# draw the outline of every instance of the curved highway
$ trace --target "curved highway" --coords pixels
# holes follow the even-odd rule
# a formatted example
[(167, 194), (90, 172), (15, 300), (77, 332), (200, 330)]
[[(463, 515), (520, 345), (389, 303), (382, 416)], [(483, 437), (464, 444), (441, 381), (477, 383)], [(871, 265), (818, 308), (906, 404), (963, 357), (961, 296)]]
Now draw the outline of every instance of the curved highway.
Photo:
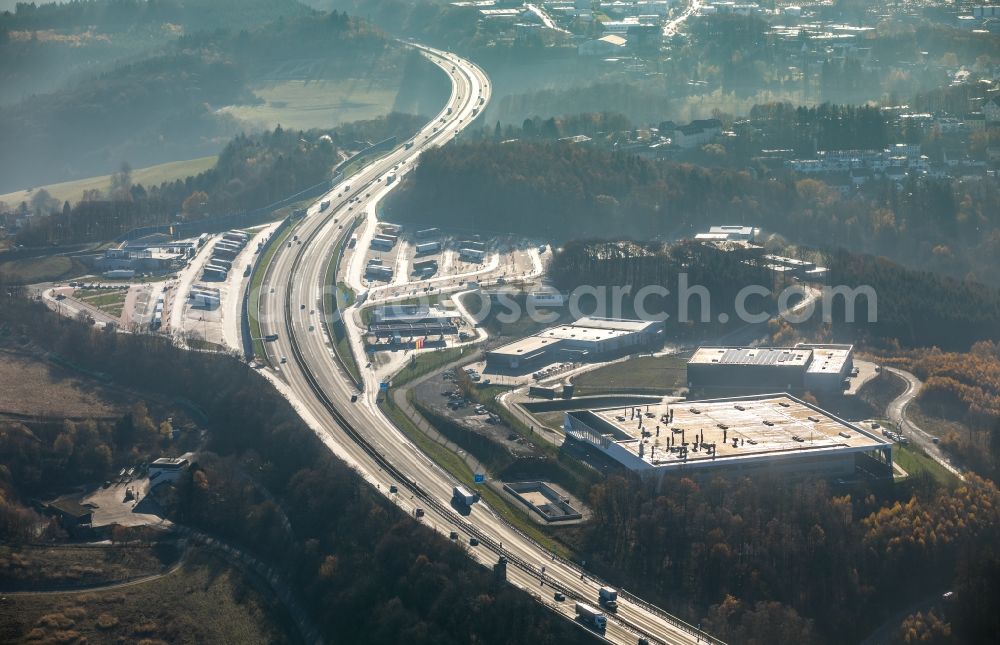
[[(491, 566), (501, 553), (509, 559), (508, 580), (563, 616), (572, 617), (576, 598), (596, 605), (599, 583), (574, 565), (557, 558), (511, 526), (481, 501), (463, 515), (451, 506), (453, 478), (421, 452), (376, 406), (378, 387), (370, 370), (364, 370), (365, 388), (359, 392), (337, 361), (322, 325), (324, 282), (330, 257), (356, 217), (365, 217), (365, 230), (375, 225), (375, 205), (399, 183), (387, 184), (388, 174), (403, 175), (416, 161), (422, 150), (447, 143), (474, 118), (490, 98), (490, 84), (484, 72), (471, 62), (439, 50), (413, 44), (451, 77), (452, 93), (444, 110), (409, 142), (370, 164), (318, 200), (295, 228), (289, 242), (275, 252), (259, 294), (250, 294), (251, 302), (258, 302), (263, 335), (277, 335), (277, 341), (265, 343), (274, 372), (265, 371), (332, 451), (407, 512), (425, 511), (421, 521), (444, 534), (457, 530), (464, 545), (472, 536), (480, 540), (480, 546), (467, 548), (472, 558)], [(621, 594), (617, 614), (608, 614), (608, 627), (604, 637), (611, 642), (636, 644), (642, 637), (653, 643), (678, 644), (714, 641), (709, 636), (628, 594)], [(353, 348), (359, 348), (361, 335), (355, 307), (344, 313)], [(553, 597), (556, 588), (566, 594), (566, 602), (556, 602)], [(330, 199), (331, 205), (321, 213), (318, 202)]]

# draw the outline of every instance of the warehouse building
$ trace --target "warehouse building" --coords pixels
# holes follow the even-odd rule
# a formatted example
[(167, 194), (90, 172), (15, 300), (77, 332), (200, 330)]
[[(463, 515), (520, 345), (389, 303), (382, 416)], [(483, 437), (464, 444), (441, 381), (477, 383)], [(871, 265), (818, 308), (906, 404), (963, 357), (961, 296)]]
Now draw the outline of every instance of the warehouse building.
[(691, 392), (724, 394), (776, 391), (799, 392), (808, 390), (816, 393), (841, 391), (846, 379), (850, 377), (853, 369), (853, 346), (845, 344), (799, 344), (790, 348), (760, 347), (750, 348), (718, 346), (699, 347), (687, 363), (687, 381)]
[(633, 471), (663, 475), (668, 473), (744, 475), (762, 473), (838, 478), (861, 476), (878, 479), (892, 477), (892, 442), (788, 394), (757, 395), (670, 403), (668, 398), (656, 405), (565, 412), (564, 429), (568, 438), (589, 444)]
[(519, 369), (532, 364), (543, 364), (559, 361), (573, 361), (592, 360), (629, 349), (652, 346), (660, 342), (664, 329), (662, 322), (594, 317), (584, 317), (570, 324), (554, 326), (536, 334), (507, 344), (487, 352), (487, 363), (502, 369)]
[(377, 338), (403, 336), (409, 337), (433, 335), (453, 335), (458, 333), (457, 321), (460, 317), (459, 312), (421, 305), (404, 305), (398, 304), (373, 308), (368, 332)]

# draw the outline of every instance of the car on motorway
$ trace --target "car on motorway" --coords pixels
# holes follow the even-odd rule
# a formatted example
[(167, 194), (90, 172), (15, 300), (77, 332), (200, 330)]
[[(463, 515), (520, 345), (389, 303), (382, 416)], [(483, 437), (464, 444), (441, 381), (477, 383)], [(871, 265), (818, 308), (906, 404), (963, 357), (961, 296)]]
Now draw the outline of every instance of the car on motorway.
[(351, 402), (357, 402), (358, 398), (358, 396), (359, 395), (355, 394), (351, 396)]
[(287, 363), (287, 359), (285, 356), (281, 356), (280, 359), (280, 363), (283, 364)]
[(395, 485), (390, 485), (389, 490), (390, 493), (398, 493), (398, 487)]
[(305, 304), (300, 304), (300, 310), (304, 310), (305, 308)]
[(459, 536), (458, 532), (456, 531), (451, 531), (448, 537), (452, 540), (457, 540)]
[(479, 545), (479, 541), (478, 539), (474, 537), (470, 537), (469, 541), (469, 545), (473, 547), (475, 547)]
[(555, 592), (553, 597), (555, 601), (560, 602), (564, 602), (566, 598), (565, 595), (561, 592), (556, 591), (558, 592)]
[(416, 517), (422, 517), (426, 514), (425, 513), (424, 509), (419, 507), (415, 509), (414, 513)]

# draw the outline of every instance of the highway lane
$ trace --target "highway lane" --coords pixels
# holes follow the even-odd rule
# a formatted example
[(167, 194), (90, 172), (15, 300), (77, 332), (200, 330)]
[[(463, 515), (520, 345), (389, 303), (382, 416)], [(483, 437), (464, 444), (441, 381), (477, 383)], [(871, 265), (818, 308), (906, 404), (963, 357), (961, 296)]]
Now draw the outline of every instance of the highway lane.
[[(261, 297), (263, 333), (279, 335), (277, 342), (267, 344), (269, 355), (284, 383), (282, 389), (301, 412), (332, 439), (337, 452), (383, 492), (395, 483), (400, 491), (392, 496), (407, 513), (420, 506), (426, 514), (423, 521), (446, 533), (454, 527), (466, 540), (472, 531), (483, 537), (483, 545), (471, 550), (481, 562), (493, 563), (500, 551), (519, 564), (509, 567), (512, 583), (534, 591), (542, 565), (546, 567), (546, 579), (560, 586), (569, 597), (595, 602), (599, 583), (573, 565), (557, 559), (509, 525), (481, 501), (464, 517), (450, 505), (453, 478), (414, 446), (378, 409), (375, 399), (379, 387), (371, 372), (364, 370), (365, 388), (359, 393), (338, 364), (320, 325), (326, 267), (333, 250), (354, 216), (367, 216), (366, 227), (374, 226), (374, 214), (361, 215), (397, 184), (387, 186), (383, 178), (398, 165), (397, 175), (409, 169), (422, 149), (447, 142), (472, 118), (472, 111), (489, 99), (489, 83), (483, 72), (469, 62), (435, 50), (423, 49), (428, 56), (451, 76), (453, 88), (449, 103), (453, 113), (444, 112), (414, 137), (412, 148), (401, 148), (370, 164), (325, 197), (333, 203), (321, 216), (314, 205), (294, 232), (300, 240), (278, 250), (267, 273)], [(642, 632), (653, 642), (694, 643), (700, 639), (692, 630), (678, 627), (668, 616), (623, 597), (618, 616), (610, 615), (606, 638), (615, 643), (636, 643)], [(347, 326), (357, 356), (364, 356), (354, 309), (348, 311)], [(538, 597), (564, 615), (572, 614), (572, 602), (556, 603), (549, 592)], [(409, 484), (395, 480), (401, 472)], [(349, 431), (363, 435), (358, 442)]]

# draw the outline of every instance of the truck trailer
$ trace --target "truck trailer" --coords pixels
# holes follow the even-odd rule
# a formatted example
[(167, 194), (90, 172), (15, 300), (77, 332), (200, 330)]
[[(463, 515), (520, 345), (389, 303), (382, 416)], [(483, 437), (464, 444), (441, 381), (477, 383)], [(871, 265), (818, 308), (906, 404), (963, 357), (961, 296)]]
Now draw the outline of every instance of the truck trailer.
[(584, 603), (576, 602), (576, 615), (589, 625), (602, 632), (605, 630), (607, 621), (606, 617), (599, 609)]
[(415, 246), (415, 251), (417, 255), (424, 255), (436, 253), (441, 250), (441, 242), (423, 242), (425, 243), (420, 243)]
[(599, 604), (606, 609), (613, 612), (617, 610), (617, 599), (618, 593), (615, 589), (608, 587), (602, 587), (599, 590)]
[(476, 495), (467, 490), (464, 486), (456, 485), (453, 489), (453, 498), (469, 507), (476, 502)]

